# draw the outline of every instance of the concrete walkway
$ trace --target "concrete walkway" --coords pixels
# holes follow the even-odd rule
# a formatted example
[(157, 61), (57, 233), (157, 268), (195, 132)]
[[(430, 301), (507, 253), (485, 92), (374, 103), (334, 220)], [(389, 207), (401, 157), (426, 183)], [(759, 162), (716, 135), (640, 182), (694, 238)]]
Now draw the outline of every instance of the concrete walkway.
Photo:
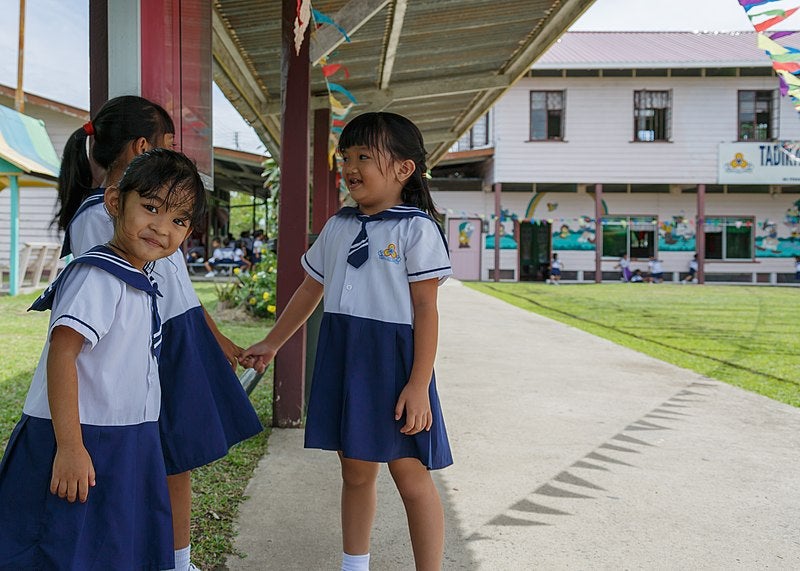
[[(582, 569), (800, 569), (800, 411), (657, 360), (478, 293), (452, 280), (440, 289), (441, 332), (437, 376), (456, 465), (434, 473), (445, 507), (447, 530), (444, 568), (473, 570)], [(340, 554), (338, 462), (335, 453), (303, 450), (301, 430), (274, 430), (268, 450), (247, 490), (248, 499), (242, 506), (236, 548), (241, 555), (228, 558), (230, 570), (338, 570)], [(379, 506), (372, 541), (373, 571), (414, 569), (402, 505), (384, 467), (379, 483)]]

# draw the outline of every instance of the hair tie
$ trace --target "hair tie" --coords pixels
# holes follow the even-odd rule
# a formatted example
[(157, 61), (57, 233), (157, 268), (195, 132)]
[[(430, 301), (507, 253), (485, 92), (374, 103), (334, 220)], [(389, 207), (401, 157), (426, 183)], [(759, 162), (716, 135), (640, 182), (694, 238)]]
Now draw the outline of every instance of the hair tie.
[(88, 136), (92, 136), (95, 134), (94, 127), (91, 121), (89, 121), (83, 125), (83, 129), (86, 135)]

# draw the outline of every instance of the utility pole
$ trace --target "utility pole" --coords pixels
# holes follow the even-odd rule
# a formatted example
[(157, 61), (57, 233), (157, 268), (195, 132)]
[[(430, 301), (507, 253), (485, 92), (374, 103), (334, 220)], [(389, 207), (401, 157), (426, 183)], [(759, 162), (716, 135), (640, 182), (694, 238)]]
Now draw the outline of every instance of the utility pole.
[(18, 59), (17, 82), (15, 94), (15, 110), (22, 113), (24, 112), (23, 70), (24, 54), (25, 4), (25, 0), (20, 0), (19, 18), (18, 51)]

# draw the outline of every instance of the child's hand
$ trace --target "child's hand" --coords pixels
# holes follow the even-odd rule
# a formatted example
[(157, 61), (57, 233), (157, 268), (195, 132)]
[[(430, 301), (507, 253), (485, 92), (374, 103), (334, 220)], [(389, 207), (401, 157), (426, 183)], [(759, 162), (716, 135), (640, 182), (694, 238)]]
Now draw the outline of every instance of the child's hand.
[(418, 433), (423, 430), (429, 431), (432, 425), (432, 415), (429, 398), (428, 386), (422, 383), (418, 384), (409, 382), (400, 394), (395, 410), (395, 420), (400, 420), (405, 410), (406, 420), (405, 425), (400, 429), (401, 433), (411, 436)]
[(217, 332), (215, 336), (228, 361), (231, 365), (234, 371), (235, 371), (239, 362), (239, 358), (242, 353), (243, 349), (221, 333)]
[(239, 357), (239, 363), (246, 368), (253, 368), (259, 373), (263, 373), (268, 365), (274, 358), (277, 352), (276, 349), (267, 344), (266, 339), (253, 345), (244, 351)]
[(89, 488), (95, 486), (95, 472), (91, 458), (84, 446), (80, 445), (75, 447), (57, 448), (53, 466), (52, 476), (50, 486), (50, 492), (72, 503), (77, 499), (81, 502), (87, 502)]

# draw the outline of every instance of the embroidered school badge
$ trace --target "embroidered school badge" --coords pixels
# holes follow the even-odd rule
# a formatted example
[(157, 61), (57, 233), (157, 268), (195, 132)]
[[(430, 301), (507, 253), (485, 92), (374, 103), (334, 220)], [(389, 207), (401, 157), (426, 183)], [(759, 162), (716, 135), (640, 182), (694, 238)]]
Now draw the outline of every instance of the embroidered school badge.
[(391, 243), (385, 249), (379, 250), (378, 255), (379, 259), (395, 263), (400, 263), (400, 258), (395, 244)]

